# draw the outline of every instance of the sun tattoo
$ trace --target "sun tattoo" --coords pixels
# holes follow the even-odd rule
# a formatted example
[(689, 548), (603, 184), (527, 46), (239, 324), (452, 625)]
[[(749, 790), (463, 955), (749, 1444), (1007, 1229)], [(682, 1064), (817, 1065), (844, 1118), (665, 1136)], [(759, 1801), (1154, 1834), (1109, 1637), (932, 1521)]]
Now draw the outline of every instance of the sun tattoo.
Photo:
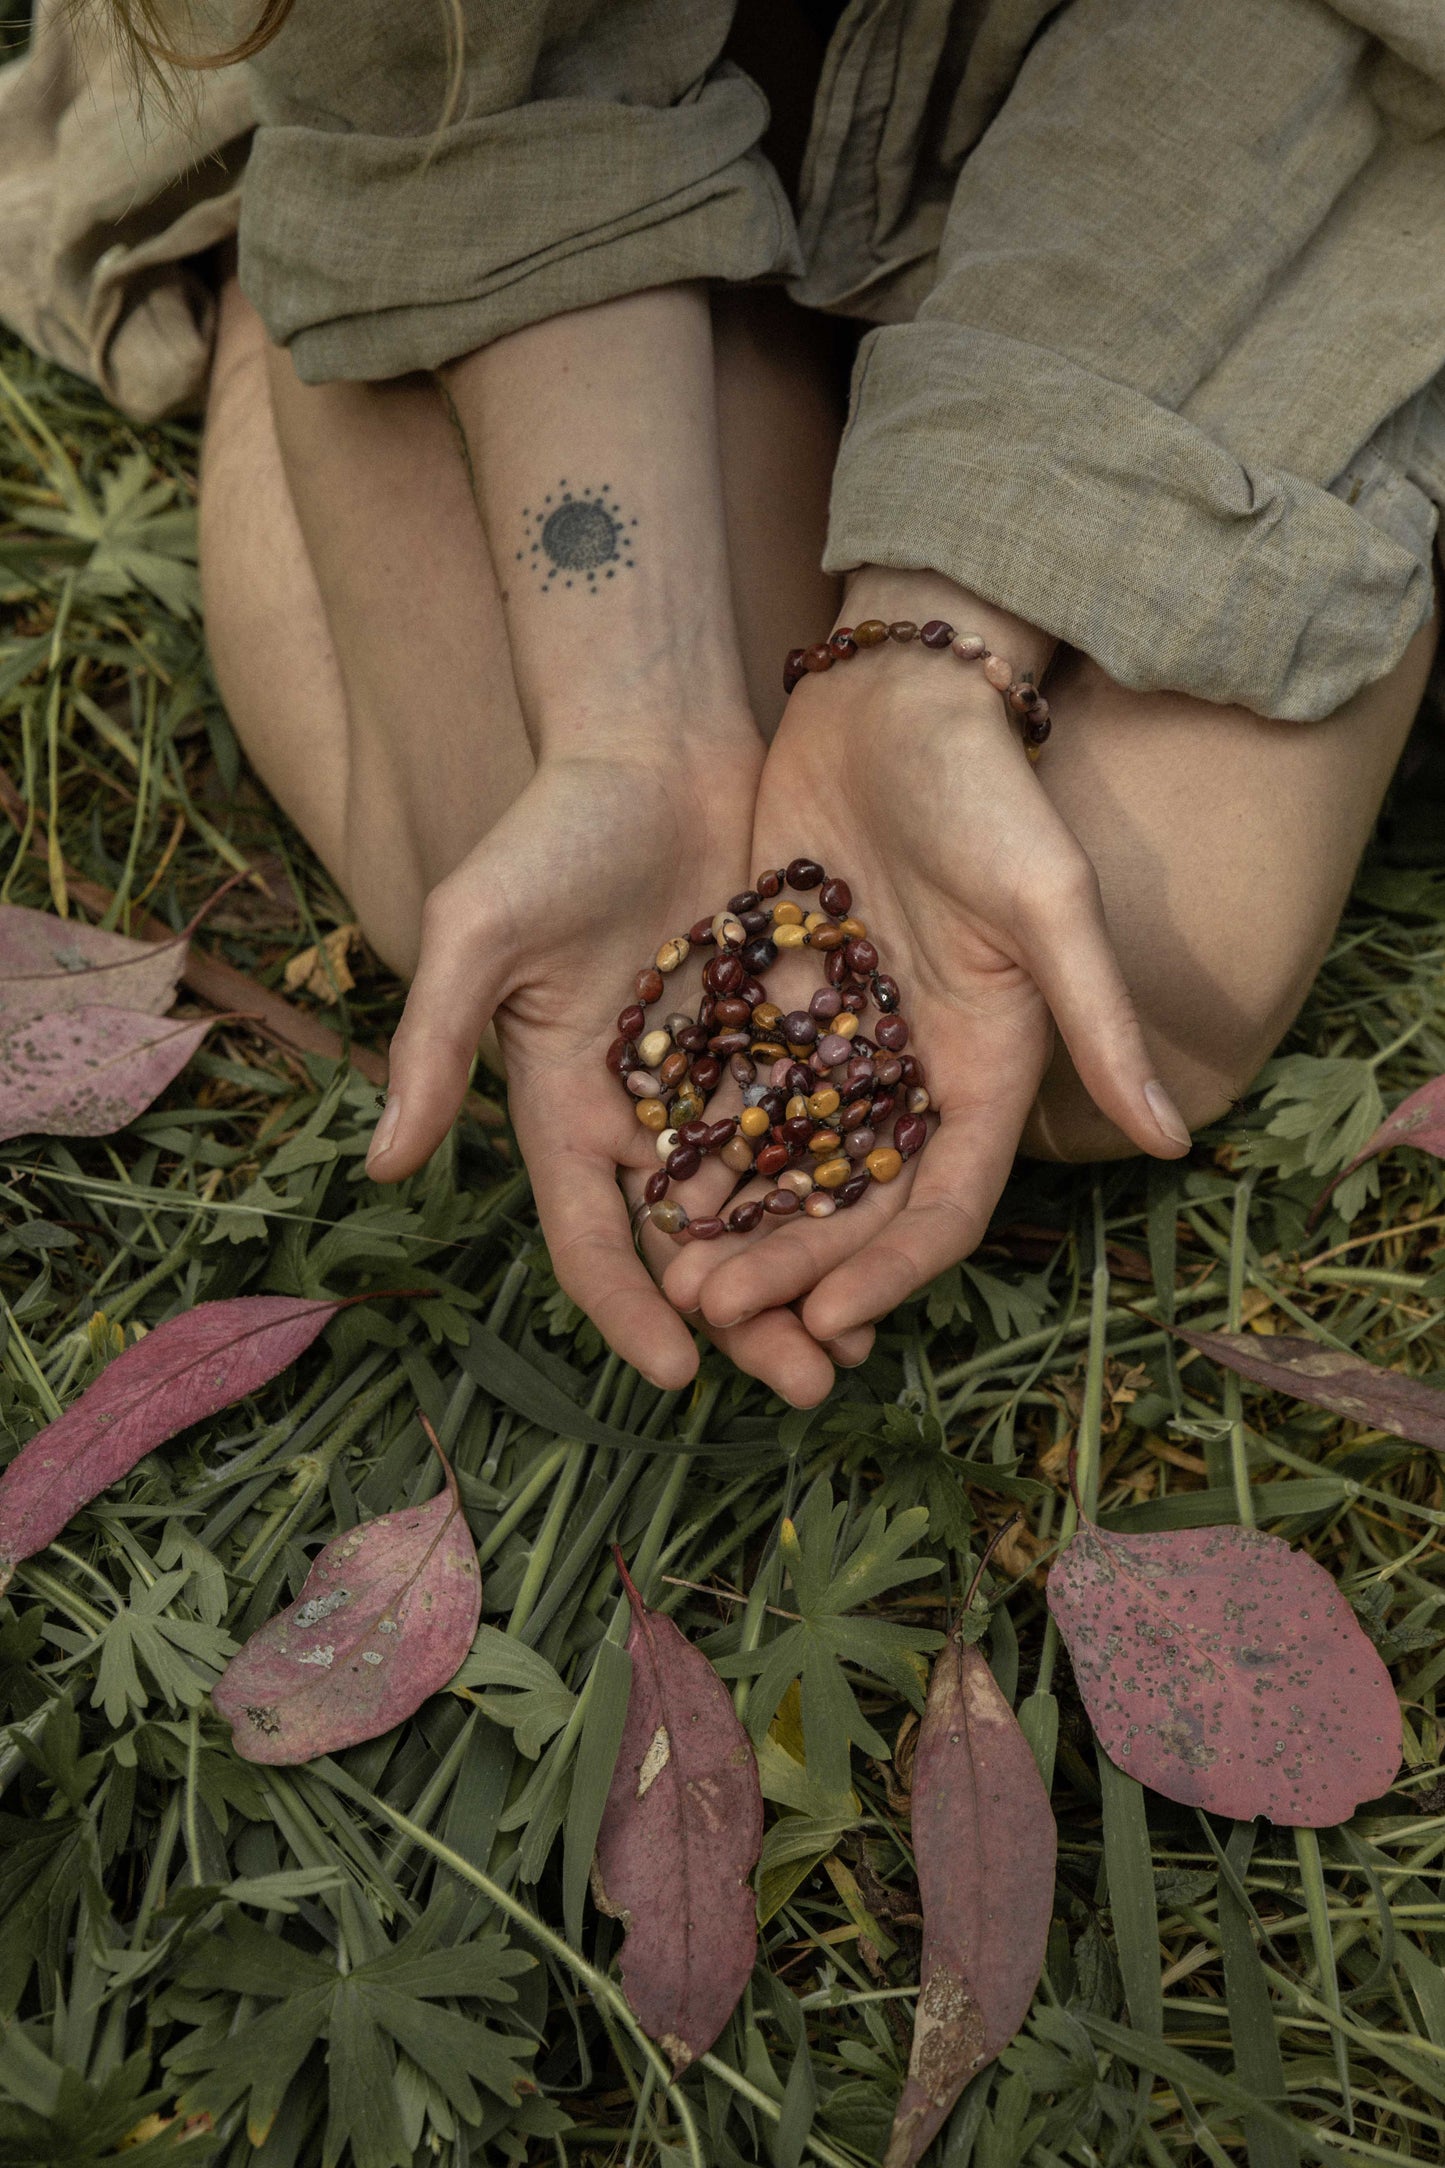
[(523, 507), (526, 545), (515, 553), (517, 561), (528, 565), (546, 593), (555, 585), (597, 593), (600, 583), (612, 580), (621, 571), (635, 568), (634, 535), (638, 520), (628, 516), (612, 497), (608, 482), (596, 489), (574, 490), (563, 477), (554, 492), (545, 496), (537, 508)]

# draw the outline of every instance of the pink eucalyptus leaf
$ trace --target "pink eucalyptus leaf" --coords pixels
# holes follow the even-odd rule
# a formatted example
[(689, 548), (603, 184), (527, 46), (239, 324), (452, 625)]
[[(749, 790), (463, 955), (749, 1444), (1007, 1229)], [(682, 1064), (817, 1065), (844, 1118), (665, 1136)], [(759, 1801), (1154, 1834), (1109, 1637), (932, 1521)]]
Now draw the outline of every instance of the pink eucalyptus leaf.
[(43, 912), (9, 905), (0, 906), (0, 1017), (55, 1015), (84, 1007), (107, 1006), (160, 1017), (171, 1007), (186, 957), (190, 930), (166, 942), (145, 942)]
[(1399, 1707), (1385, 1666), (1327, 1571), (1277, 1537), (1235, 1526), (1141, 1535), (1112, 1534), (1083, 1517), (1073, 1540), (1049, 1570), (1048, 1603), (1070, 1653), (1079, 1689), (1098, 1738), (1117, 1766), (1168, 1798), (1238, 1820), (1261, 1815), (1288, 1826), (1331, 1827), (1389, 1788), (1402, 1754)]
[(1407, 1096), (1375, 1131), (1355, 1158), (1330, 1181), (1317, 1200), (1310, 1218), (1314, 1224), (1335, 1188), (1360, 1166), (1400, 1143), (1426, 1151), (1438, 1159), (1445, 1159), (1445, 1075), (1435, 1077)]
[(911, 1824), (923, 1918), (920, 1982), (909, 2067), (885, 2158), (885, 2168), (913, 2168), (943, 2124), (964, 2085), (1005, 2047), (1023, 2023), (1043, 1968), (1054, 1897), (1056, 1827), (1034, 1755), (980, 1648), (949, 1640), (934, 1665), (913, 1764)]
[(1349, 1419), (1440, 1450), (1445, 1450), (1445, 1391), (1398, 1372), (1374, 1365), (1360, 1356), (1299, 1336), (1197, 1331), (1174, 1326), (1172, 1333), (1216, 1362), (1256, 1384), (1324, 1408)]
[(756, 1903), (749, 1879), (761, 1848), (763, 1808), (756, 1758), (727, 1689), (709, 1662), (666, 1616), (647, 1610), (618, 1558), (633, 1614), (627, 1646), (634, 1667), (627, 1718), (597, 1841), (592, 1887), (599, 1907), (622, 1920), (627, 1931), (619, 1962), (624, 1993), (639, 2021), (680, 2070), (711, 2047), (743, 1992), (757, 1952)]
[(0, 1142), (22, 1134), (97, 1136), (115, 1132), (148, 1108), (193, 1056), (217, 1017), (183, 1020), (153, 1017), (143, 1012), (104, 1006), (76, 1009), (45, 1016), (0, 1019)]
[(252, 1762), (291, 1766), (385, 1734), (452, 1680), (472, 1646), (480, 1614), (482, 1588), (479, 1564), (451, 1469), (443, 1457), (446, 1487), (426, 1504), (393, 1512), (337, 1536), (318, 1554), (298, 1599), (259, 1629), (229, 1663), (212, 1694), (214, 1709), (231, 1725), (236, 1752)]
[(114, 1359), (79, 1399), (29, 1441), (0, 1477), (0, 1589), (6, 1585), (17, 1562), (43, 1549), (82, 1507), (131, 1470), (144, 1455), (191, 1424), (245, 1397), (284, 1370), (310, 1345), (343, 1303), (263, 1294), (201, 1305), (160, 1325)]

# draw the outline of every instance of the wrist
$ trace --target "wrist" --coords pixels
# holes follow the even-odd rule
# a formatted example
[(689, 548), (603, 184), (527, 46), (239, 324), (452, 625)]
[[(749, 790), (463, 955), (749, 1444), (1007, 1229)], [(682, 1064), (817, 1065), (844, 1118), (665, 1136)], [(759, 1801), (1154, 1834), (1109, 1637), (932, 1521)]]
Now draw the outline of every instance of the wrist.
[(1016, 675), (1039, 683), (1053, 658), (1059, 641), (1014, 614), (984, 600), (941, 574), (925, 568), (919, 570), (864, 566), (849, 575), (838, 623), (852, 625), (872, 616), (890, 622), (901, 619), (919, 624), (940, 618), (960, 634), (978, 633), (989, 648), (1012, 664)]

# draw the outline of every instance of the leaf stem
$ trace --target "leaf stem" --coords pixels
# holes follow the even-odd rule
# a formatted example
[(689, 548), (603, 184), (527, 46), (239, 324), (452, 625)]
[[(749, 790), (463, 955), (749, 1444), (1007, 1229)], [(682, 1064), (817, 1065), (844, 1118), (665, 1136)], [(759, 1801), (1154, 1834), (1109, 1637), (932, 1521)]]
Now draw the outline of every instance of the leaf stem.
[[(1253, 1528), (1257, 1523), (1248, 1464), (1240, 1378), (1231, 1371), (1226, 1371), (1224, 1410), (1230, 1426), (1230, 1466), (1238, 1518), (1241, 1526)], [(1253, 1176), (1247, 1174), (1235, 1186), (1232, 1211), (1228, 1276), (1228, 1329), (1233, 1333), (1241, 1330), (1242, 1306), (1248, 1247), (1248, 1228)]]

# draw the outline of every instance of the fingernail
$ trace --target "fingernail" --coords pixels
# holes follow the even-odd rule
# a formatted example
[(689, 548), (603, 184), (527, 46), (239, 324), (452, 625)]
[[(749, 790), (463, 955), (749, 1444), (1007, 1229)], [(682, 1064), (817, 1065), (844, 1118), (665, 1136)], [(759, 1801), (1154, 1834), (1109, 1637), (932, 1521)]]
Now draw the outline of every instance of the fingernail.
[(388, 1151), (401, 1114), (399, 1097), (389, 1096), (376, 1127), (368, 1150), (366, 1163), (368, 1170)]
[(722, 1331), (734, 1329), (739, 1326), (750, 1321), (757, 1313), (753, 1310), (745, 1310), (725, 1320), (714, 1321), (714, 1329)]
[(1150, 1080), (1143, 1086), (1143, 1095), (1161, 1132), (1173, 1143), (1188, 1147), (1192, 1141), (1190, 1131), (1163, 1084), (1157, 1080)]
[(861, 1354), (850, 1356), (840, 1352), (839, 1341), (831, 1340), (822, 1343), (835, 1365), (840, 1368), (849, 1369), (860, 1367), (867, 1361), (871, 1349)]

